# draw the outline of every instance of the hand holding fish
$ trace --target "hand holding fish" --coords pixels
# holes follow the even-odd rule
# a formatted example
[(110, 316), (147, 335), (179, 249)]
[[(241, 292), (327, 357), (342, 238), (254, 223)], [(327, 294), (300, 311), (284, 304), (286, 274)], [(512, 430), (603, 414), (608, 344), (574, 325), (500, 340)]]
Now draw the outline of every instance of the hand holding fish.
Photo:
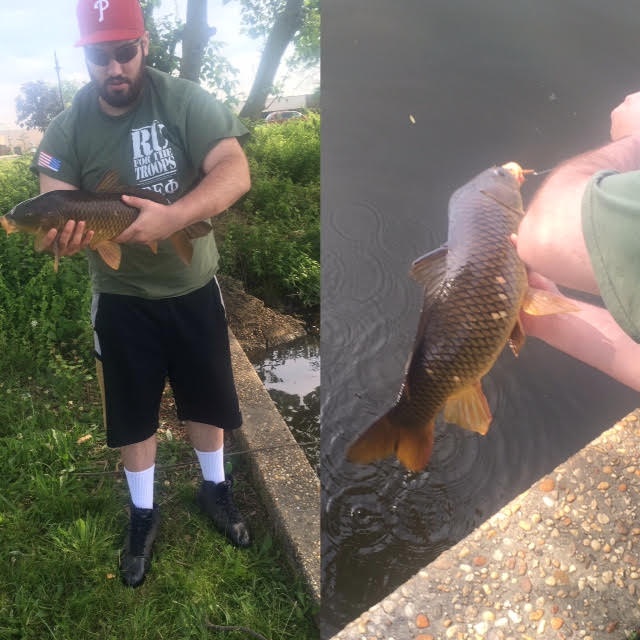
[(125, 204), (139, 210), (138, 216), (114, 241), (118, 243), (134, 243), (151, 244), (170, 237), (185, 226), (182, 222), (174, 206), (157, 202), (139, 197), (125, 194), (121, 198)]
[(611, 122), (610, 135), (612, 142), (627, 136), (640, 133), (640, 92), (638, 92), (627, 95), (624, 101), (612, 110), (611, 115)]
[(94, 234), (94, 230), (87, 230), (85, 221), (68, 220), (60, 232), (55, 228), (50, 229), (45, 235), (40, 246), (41, 251), (50, 251), (59, 256), (70, 256), (84, 249), (89, 246)]

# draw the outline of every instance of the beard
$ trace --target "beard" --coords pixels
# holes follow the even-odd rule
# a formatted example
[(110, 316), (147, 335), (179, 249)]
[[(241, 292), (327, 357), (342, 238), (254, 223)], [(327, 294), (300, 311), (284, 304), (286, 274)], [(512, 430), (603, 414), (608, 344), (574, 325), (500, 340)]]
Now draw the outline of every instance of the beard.
[(97, 89), (99, 96), (109, 105), (116, 108), (124, 108), (133, 105), (137, 100), (142, 90), (145, 73), (145, 58), (143, 55), (140, 67), (137, 74), (133, 78), (129, 78), (122, 76), (112, 76), (101, 82), (94, 77), (91, 77)]

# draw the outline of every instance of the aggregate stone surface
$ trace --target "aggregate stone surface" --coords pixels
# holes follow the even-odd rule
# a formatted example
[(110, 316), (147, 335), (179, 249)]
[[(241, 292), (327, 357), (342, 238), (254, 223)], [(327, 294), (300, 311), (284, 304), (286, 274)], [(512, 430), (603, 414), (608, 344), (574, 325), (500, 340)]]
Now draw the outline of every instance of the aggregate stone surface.
[(523, 493), (468, 536), (334, 636), (333, 640), (513, 640), (540, 639), (625, 640), (640, 632), (640, 410), (636, 410)]

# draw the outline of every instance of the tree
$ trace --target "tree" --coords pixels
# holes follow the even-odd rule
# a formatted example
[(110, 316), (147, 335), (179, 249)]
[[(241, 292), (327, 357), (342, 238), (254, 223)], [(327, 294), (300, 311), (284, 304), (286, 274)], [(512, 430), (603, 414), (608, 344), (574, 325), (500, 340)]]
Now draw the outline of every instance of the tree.
[[(142, 3), (146, 23), (150, 36), (150, 48), (147, 64), (160, 70), (197, 82), (201, 82), (223, 102), (229, 104), (238, 102), (235, 94), (237, 87), (237, 71), (221, 52), (222, 44), (210, 40), (216, 29), (208, 26), (206, 0), (188, 0), (186, 23), (176, 17), (163, 19), (157, 23), (153, 17), (153, 11), (159, 4), (159, 0), (148, 0)], [(178, 44), (182, 48), (182, 57), (177, 54)]]
[(259, 119), (264, 108), (269, 94), (273, 90), (274, 80), (283, 55), (290, 43), (298, 44), (298, 63), (308, 64), (319, 58), (319, 0), (240, 0), (243, 5), (243, 18), (248, 34), (254, 37), (266, 37), (265, 45), (256, 76), (246, 102), (240, 116)]
[(54, 117), (64, 109), (70, 102), (73, 96), (79, 87), (79, 83), (64, 81), (61, 86), (64, 103), (61, 102), (60, 91), (58, 86), (40, 81), (24, 83), (21, 87), (21, 94), (15, 99), (16, 106), (17, 122), (19, 126), (28, 129), (37, 129), (43, 132)]

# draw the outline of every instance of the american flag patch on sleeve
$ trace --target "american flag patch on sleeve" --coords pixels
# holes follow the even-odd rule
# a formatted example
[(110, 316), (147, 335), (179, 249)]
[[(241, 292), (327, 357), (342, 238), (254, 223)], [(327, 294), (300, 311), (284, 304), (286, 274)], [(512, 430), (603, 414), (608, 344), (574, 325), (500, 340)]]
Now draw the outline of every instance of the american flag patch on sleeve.
[(40, 150), (37, 165), (47, 168), (53, 171), (58, 172), (61, 168), (62, 164), (61, 160), (58, 159)]

